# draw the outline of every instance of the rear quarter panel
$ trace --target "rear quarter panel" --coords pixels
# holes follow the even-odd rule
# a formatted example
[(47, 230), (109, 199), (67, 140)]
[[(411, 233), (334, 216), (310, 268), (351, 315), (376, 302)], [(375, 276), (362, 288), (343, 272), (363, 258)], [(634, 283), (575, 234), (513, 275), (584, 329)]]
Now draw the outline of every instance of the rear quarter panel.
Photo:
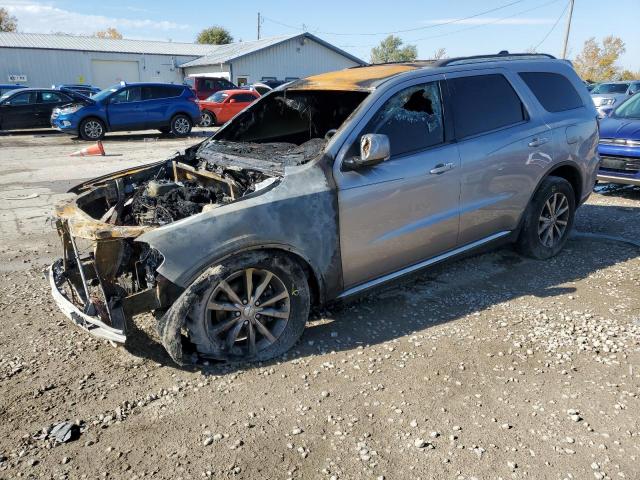
[(581, 182), (580, 202), (584, 202), (590, 194), (594, 186), (599, 162), (598, 147), (599, 136), (598, 132), (597, 113), (589, 93), (576, 73), (567, 63), (559, 62), (547, 62), (543, 65), (537, 65), (533, 62), (512, 68), (520, 72), (529, 72), (543, 71), (561, 74), (569, 80), (582, 100), (583, 106), (575, 109), (559, 112), (547, 112), (522, 80), (518, 78), (522, 85), (537, 104), (539, 113), (542, 119), (550, 128), (553, 140), (553, 161), (543, 176), (556, 167), (565, 164), (574, 166), (580, 172)]

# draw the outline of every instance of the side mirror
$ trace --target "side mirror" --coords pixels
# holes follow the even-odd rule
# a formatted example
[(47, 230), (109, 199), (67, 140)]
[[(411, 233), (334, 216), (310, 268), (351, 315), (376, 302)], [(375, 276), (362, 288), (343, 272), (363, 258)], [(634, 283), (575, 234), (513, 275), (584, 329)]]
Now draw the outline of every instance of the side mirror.
[(229, 103), (236, 103), (237, 101), (236, 99), (232, 98), (229, 100)]
[(383, 134), (364, 134), (360, 140), (360, 156), (353, 157), (344, 161), (343, 165), (349, 170), (355, 170), (359, 168), (372, 166), (387, 160), (390, 158), (390, 142), (388, 136)]

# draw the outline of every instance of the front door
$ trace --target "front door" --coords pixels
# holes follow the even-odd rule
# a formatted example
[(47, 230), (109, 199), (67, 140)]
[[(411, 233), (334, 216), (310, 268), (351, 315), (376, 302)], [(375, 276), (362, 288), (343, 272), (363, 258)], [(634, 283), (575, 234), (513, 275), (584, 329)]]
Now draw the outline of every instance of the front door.
[(354, 140), (344, 158), (358, 154), (361, 134), (375, 133), (388, 135), (391, 147), (391, 159), (373, 166), (352, 171), (342, 171), (338, 161), (334, 171), (338, 192), (341, 252), (345, 290), (428, 259), (455, 248), (459, 229), (460, 160), (456, 144), (451, 142), (443, 111), (444, 83), (438, 79), (434, 81), (412, 81), (399, 86), (378, 102), (376, 111)]
[(141, 93), (141, 87), (131, 86), (133, 87), (127, 87), (119, 91), (110, 97), (108, 107), (107, 106), (109, 125), (111, 130), (121, 130), (132, 129), (141, 130), (146, 128), (147, 120)]
[(37, 122), (35, 116), (36, 101), (37, 95), (35, 91), (28, 91), (16, 94), (5, 101), (1, 107), (1, 112), (2, 120), (0, 128), (5, 129), (9, 129), (32, 128), (37, 126)]

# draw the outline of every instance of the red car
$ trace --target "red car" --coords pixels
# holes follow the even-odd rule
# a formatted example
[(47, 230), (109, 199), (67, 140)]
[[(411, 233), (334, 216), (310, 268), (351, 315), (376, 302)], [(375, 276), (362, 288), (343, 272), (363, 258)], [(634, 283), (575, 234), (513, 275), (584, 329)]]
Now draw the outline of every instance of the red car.
[(217, 92), (205, 100), (199, 101), (201, 113), (201, 126), (207, 127), (224, 124), (254, 101), (261, 97), (257, 91), (239, 90), (227, 90)]

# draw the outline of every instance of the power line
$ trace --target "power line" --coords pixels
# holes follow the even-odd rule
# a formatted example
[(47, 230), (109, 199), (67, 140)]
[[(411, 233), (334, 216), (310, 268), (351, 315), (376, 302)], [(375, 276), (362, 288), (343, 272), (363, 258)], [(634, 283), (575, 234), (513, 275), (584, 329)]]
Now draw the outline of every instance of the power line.
[(560, 21), (564, 15), (570, 3), (567, 3), (562, 11), (560, 15), (552, 26), (551, 28), (544, 37), (534, 48), (536, 51), (538, 47), (543, 44), (555, 29)]
[[(561, 0), (552, 0), (536, 6), (510, 15), (475, 25), (435, 35), (413, 39), (406, 40), (405, 43), (409, 43), (422, 41), (430, 39), (445, 37), (447, 36), (456, 34), (470, 30), (483, 27), (501, 22), (508, 19), (516, 17), (558, 2)], [(376, 45), (370, 44), (368, 45), (338, 45), (342, 48), (369, 48)]]
[[(526, 0), (516, 0), (509, 3), (465, 17), (432, 24), (424, 26), (386, 32), (364, 33), (327, 32), (318, 30), (314, 30), (314, 32), (325, 35), (348, 36), (367, 36), (386, 35), (410, 32), (434, 28), (457, 23), (467, 20), (475, 18), (521, 3)], [(263, 16), (264, 19), (288, 28), (302, 31), (303, 29)]]

